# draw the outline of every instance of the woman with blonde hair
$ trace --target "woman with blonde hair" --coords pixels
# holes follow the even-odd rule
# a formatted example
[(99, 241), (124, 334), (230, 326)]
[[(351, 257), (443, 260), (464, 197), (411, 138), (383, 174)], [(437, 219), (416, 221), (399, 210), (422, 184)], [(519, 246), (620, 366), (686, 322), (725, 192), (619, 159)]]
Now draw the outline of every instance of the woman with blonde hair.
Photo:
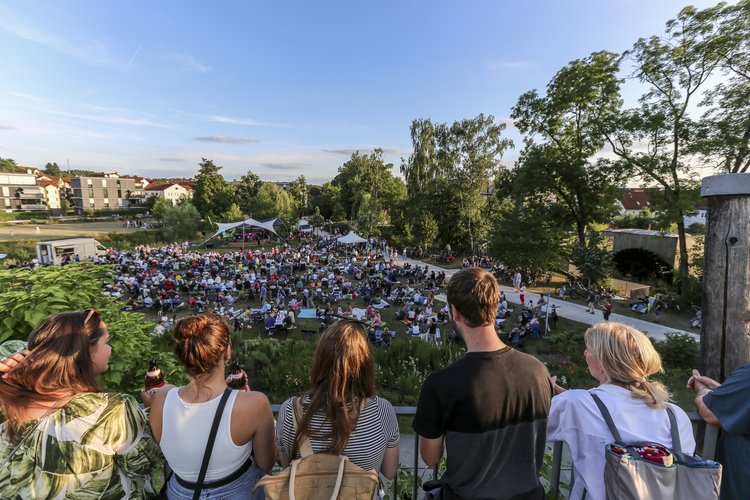
[(570, 448), (575, 474), (575, 482), (570, 499), (605, 500), (604, 468), (605, 464), (605, 446), (615, 441), (592, 395), (596, 395), (609, 411), (624, 442), (654, 442), (672, 448), (671, 428), (667, 408), (671, 409), (676, 418), (683, 453), (694, 454), (695, 442), (689, 417), (681, 408), (668, 402), (670, 394), (663, 385), (648, 378), (662, 371), (661, 358), (648, 337), (630, 326), (612, 322), (604, 322), (593, 325), (585, 333), (585, 356), (590, 374), (601, 384), (592, 390), (566, 390), (556, 384), (548, 421), (547, 441), (565, 441)]
[(164, 462), (159, 448), (148, 433), (148, 423), (136, 400), (129, 395), (103, 392), (98, 377), (107, 371), (111, 351), (109, 330), (96, 309), (54, 314), (41, 322), (28, 337), (27, 351), (15, 352), (24, 346), (23, 342), (7, 343), (0, 347), (0, 353), (10, 355), (0, 361), (0, 433), (0, 498), (144, 498), (151, 490), (149, 472)]
[[(166, 494), (168, 499), (192, 499), (197, 494), (201, 498), (252, 499), (255, 482), (275, 462), (275, 450), (273, 438), (273, 417), (268, 398), (260, 392), (231, 390), (227, 387), (225, 369), (232, 356), (228, 324), (216, 314), (204, 314), (183, 319), (174, 324), (173, 335), (176, 356), (192, 378), (187, 385), (158, 393), (154, 399), (149, 417), (153, 434), (174, 473), (168, 482)], [(214, 418), (219, 420), (211, 453), (206, 453)], [(202, 483), (201, 476), (205, 454), (209, 458)]]
[(362, 323), (352, 320), (340, 320), (328, 327), (319, 340), (311, 370), (311, 387), (301, 398), (302, 415), (295, 434), (294, 413), (295, 398), (290, 398), (281, 405), (277, 421), (276, 436), (282, 465), (286, 467), (291, 459), (300, 458), (300, 445), (305, 439), (309, 439), (313, 451), (347, 456), (351, 462), (366, 470), (377, 469), (388, 479), (394, 479), (398, 468), (400, 434), (394, 409), (387, 400), (374, 395), (374, 363), (365, 327)]

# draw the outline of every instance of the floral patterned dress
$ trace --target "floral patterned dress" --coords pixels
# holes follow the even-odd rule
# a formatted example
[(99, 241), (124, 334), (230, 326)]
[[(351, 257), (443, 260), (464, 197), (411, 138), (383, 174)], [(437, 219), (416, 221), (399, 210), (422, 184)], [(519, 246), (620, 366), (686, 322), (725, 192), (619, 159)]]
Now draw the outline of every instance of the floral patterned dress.
[(77, 396), (60, 409), (41, 419), (24, 424), (17, 433), (18, 439), (26, 437), (9, 460), (9, 456), (18, 445), (18, 440), (9, 442), (4, 422), (0, 423), (0, 464), (4, 464), (0, 470), (0, 499), (133, 499), (144, 498), (152, 492), (149, 472), (163, 462), (161, 451), (149, 433), (146, 416), (132, 396), (112, 393), (85, 393)]

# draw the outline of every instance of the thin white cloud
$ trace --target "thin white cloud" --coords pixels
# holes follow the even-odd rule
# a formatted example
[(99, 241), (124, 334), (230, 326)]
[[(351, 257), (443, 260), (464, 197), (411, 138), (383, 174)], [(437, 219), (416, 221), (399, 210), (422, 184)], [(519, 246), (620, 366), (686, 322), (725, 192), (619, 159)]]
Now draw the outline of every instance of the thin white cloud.
[(212, 69), (208, 66), (203, 64), (196, 60), (191, 54), (184, 52), (170, 52), (162, 54), (162, 58), (168, 61), (177, 63), (181, 65), (186, 69), (193, 72), (206, 73)]
[(146, 114), (125, 108), (106, 107), (87, 103), (68, 103), (64, 105), (57, 102), (32, 95), (13, 91), (6, 92), (28, 102), (23, 104), (16, 103), (20, 108), (46, 114), (74, 119), (114, 125), (143, 126), (159, 128), (172, 128), (169, 126), (156, 122)]
[(220, 115), (214, 115), (209, 117), (210, 121), (219, 123), (242, 126), (272, 127), (287, 128), (288, 125), (280, 123), (275, 123), (259, 121), (251, 118), (237, 118)]
[(253, 119), (246, 119), (234, 118), (223, 116), (214, 115), (209, 118), (211, 121), (221, 123), (237, 125), (243, 125), (247, 126), (262, 125), (262, 123)]
[(16, 128), (9, 126), (5, 126), (7, 125), (0, 124), (0, 130), (13, 130)]
[(125, 69), (129, 69), (132, 64), (139, 53), (143, 46), (144, 42), (141, 42), (129, 61), (128, 62), (125, 67)]
[(237, 137), (222, 135), (213, 135), (211, 136), (199, 137), (195, 137), (194, 140), (198, 141), (219, 143), (228, 144), (258, 143), (262, 142), (260, 139), (248, 137)]
[[(361, 154), (369, 154), (373, 153), (376, 147), (367, 147), (363, 148), (339, 149), (323, 149), (322, 151), (326, 153), (344, 156), (350, 156), (357, 152)], [(402, 155), (404, 151), (402, 149), (393, 147), (383, 147), (382, 150), (384, 154)]]
[(267, 169), (272, 170), (300, 170), (310, 166), (309, 164), (300, 162), (271, 162), (269, 163), (261, 163), (261, 166)]
[(56, 33), (46, 31), (38, 26), (34, 26), (15, 15), (6, 8), (0, 8), (0, 29), (5, 31), (19, 38), (43, 45), (48, 48), (65, 54), (90, 64), (108, 66), (120, 70), (126, 69), (125, 65), (114, 57), (108, 45), (98, 40), (85, 41), (81, 40), (72, 41)]

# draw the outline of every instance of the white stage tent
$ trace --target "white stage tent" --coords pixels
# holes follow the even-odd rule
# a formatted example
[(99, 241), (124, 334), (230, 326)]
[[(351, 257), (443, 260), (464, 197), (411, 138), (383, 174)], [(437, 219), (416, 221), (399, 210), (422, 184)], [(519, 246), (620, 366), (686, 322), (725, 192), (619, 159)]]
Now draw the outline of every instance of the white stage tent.
[(346, 235), (337, 238), (337, 242), (344, 244), (350, 244), (365, 243), (368, 241), (361, 237), (352, 231), (351, 231)]
[(260, 222), (250, 218), (243, 221), (228, 223), (217, 223), (217, 231), (210, 237), (213, 238), (227, 231), (241, 226), (258, 227), (265, 229), (274, 234), (277, 234), (274, 228), (274, 225), (277, 219), (273, 219), (265, 222)]

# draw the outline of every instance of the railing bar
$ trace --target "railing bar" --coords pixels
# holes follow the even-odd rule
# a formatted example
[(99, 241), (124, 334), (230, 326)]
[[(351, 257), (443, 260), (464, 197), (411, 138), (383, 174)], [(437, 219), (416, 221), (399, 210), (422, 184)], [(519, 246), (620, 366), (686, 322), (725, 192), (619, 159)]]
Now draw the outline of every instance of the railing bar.
[(418, 487), (418, 477), (419, 455), (419, 434), (414, 434), (414, 457), (413, 480), (413, 494), (412, 499), (415, 500), (417, 499)]
[(559, 498), (559, 487), (561, 471), (562, 461), (563, 441), (555, 441), (553, 445), (552, 466), (550, 482), (550, 493), (555, 499)]
[(715, 456), (719, 432), (719, 428), (713, 425), (707, 423), (705, 427), (703, 445), (701, 452), (701, 457), (706, 460), (714, 460)]

